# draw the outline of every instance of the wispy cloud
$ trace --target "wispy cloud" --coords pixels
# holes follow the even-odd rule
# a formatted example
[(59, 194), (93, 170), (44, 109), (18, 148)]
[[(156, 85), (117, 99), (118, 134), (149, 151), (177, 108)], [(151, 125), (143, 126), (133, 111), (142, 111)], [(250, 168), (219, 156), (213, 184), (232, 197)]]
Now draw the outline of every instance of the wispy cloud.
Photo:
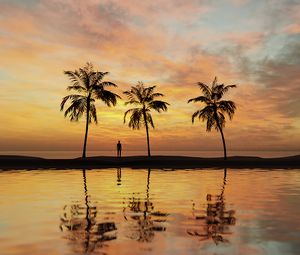
[[(81, 149), (83, 123), (73, 124), (64, 119), (59, 110), (60, 99), (66, 94), (65, 89), (69, 82), (63, 74), (63, 70), (73, 70), (90, 60), (101, 70), (110, 72), (109, 78), (119, 85), (118, 94), (141, 79), (147, 84), (155, 84), (166, 96), (166, 100), (171, 103), (169, 112), (161, 115), (153, 114), (158, 127), (151, 135), (155, 149), (168, 149), (172, 143), (172, 148), (180, 150), (191, 149), (216, 149), (221, 147), (218, 135), (205, 132), (204, 124), (191, 125), (191, 114), (199, 105), (187, 105), (187, 100), (200, 92), (195, 84), (199, 81), (210, 83), (216, 74), (224, 83), (236, 83), (240, 86), (228, 96), (238, 103), (238, 110), (233, 122), (228, 122), (225, 132), (228, 138), (230, 148), (257, 149), (299, 149), (300, 140), (299, 105), (300, 64), (299, 59), (299, 22), (300, 6), (299, 1), (254, 1), (213, 1), (199, 0), (153, 1), (81, 0), (21, 1), (0, 1), (0, 52), (1, 56), (0, 71), (0, 83), (5, 93), (0, 95), (0, 117), (6, 124), (0, 127), (1, 137), (0, 149)], [(132, 132), (122, 121), (125, 108), (122, 99), (116, 108), (107, 110), (102, 103), (98, 103), (100, 124), (91, 128), (90, 149), (113, 148), (116, 134), (125, 142), (130, 149), (142, 149), (144, 145), (144, 131)], [(204, 148), (198, 144), (206, 144)]]

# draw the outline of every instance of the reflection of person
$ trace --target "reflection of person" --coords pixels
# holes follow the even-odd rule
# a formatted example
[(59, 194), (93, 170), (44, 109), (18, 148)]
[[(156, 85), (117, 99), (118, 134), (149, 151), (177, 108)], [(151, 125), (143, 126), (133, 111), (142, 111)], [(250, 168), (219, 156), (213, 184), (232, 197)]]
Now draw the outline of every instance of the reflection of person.
[(121, 185), (121, 168), (117, 168), (117, 185)]
[(117, 157), (121, 157), (122, 147), (122, 143), (121, 145), (120, 141), (118, 141), (117, 146)]

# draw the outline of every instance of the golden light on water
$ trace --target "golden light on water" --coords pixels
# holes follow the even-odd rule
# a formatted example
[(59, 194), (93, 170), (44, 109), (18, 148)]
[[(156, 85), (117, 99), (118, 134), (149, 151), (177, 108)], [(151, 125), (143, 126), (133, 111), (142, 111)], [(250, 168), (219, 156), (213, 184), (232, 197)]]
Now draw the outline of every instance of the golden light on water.
[(0, 241), (1, 250), (7, 250), (11, 254), (20, 254), (21, 251), (32, 254), (68, 254), (73, 251), (87, 251), (90, 255), (101, 251), (112, 255), (122, 250), (122, 254), (139, 254), (146, 251), (152, 254), (177, 254), (199, 252), (214, 254), (221, 251), (227, 254), (234, 254), (237, 249), (244, 254), (260, 254), (266, 249), (271, 249), (279, 254), (287, 247), (297, 247), (293, 236), (299, 233), (298, 208), (296, 201), (300, 188), (300, 178), (297, 170), (262, 171), (258, 169), (250, 170), (213, 170), (181, 170), (173, 171), (149, 170), (115, 169), (107, 170), (67, 170), (0, 172), (0, 178), (7, 180), (2, 183), (0, 190), (2, 226), (1, 224)]

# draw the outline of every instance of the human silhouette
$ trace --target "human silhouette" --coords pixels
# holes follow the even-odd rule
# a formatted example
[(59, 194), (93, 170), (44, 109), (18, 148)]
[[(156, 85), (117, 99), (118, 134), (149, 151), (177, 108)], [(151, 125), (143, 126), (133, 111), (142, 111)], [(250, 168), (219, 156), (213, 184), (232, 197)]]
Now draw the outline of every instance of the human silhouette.
[(121, 157), (122, 147), (122, 143), (121, 145), (120, 141), (118, 141), (117, 146), (117, 157)]

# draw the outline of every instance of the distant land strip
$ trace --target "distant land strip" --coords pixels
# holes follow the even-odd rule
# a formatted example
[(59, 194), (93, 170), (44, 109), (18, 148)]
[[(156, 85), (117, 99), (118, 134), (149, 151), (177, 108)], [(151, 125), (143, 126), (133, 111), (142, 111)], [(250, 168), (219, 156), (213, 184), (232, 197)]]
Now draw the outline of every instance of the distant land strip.
[(276, 158), (266, 158), (242, 156), (229, 157), (226, 161), (222, 158), (207, 158), (178, 156), (153, 156), (149, 158), (146, 156), (131, 156), (119, 158), (106, 156), (88, 157), (85, 159), (80, 158), (68, 159), (48, 159), (37, 157), (10, 155), (0, 155), (0, 170), (14, 170), (23, 169), (27, 170), (42, 169), (55, 169), (60, 170), (67, 169), (92, 169), (115, 168), (120, 168), (124, 167), (129, 168), (146, 169), (150, 168), (165, 169), (192, 169), (215, 168), (230, 168), (234, 169), (249, 168), (288, 169), (300, 169), (300, 155)]

